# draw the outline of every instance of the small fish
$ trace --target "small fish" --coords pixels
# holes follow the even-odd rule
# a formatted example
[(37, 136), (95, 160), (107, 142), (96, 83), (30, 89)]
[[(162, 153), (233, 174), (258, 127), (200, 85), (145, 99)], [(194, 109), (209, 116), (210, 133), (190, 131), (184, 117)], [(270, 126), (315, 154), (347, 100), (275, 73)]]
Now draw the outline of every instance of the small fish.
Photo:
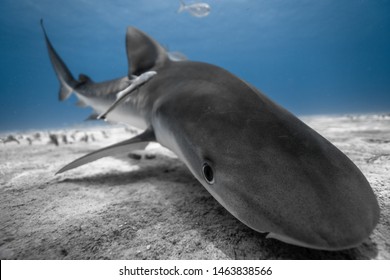
[(180, 13), (184, 11), (188, 11), (192, 16), (197, 17), (204, 17), (208, 16), (211, 10), (211, 8), (209, 4), (203, 2), (199, 3), (188, 4), (188, 5), (183, 2), (185, 1), (180, 1), (180, 6), (178, 10), (178, 13)]

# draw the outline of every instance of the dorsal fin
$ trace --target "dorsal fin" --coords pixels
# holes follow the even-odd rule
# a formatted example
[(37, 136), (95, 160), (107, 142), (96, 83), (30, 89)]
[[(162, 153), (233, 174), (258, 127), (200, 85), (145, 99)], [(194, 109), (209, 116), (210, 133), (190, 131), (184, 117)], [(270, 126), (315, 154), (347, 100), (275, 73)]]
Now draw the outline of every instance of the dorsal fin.
[(128, 60), (129, 70), (128, 76), (131, 77), (131, 75), (140, 75), (143, 73), (152, 69), (155, 69), (169, 62), (169, 58), (164, 48), (151, 38), (141, 31), (133, 27), (128, 27), (126, 35), (126, 48)]
[(79, 79), (79, 82), (83, 84), (88, 83), (93, 83), (93, 81), (88, 75), (84, 74), (79, 74), (78, 81)]

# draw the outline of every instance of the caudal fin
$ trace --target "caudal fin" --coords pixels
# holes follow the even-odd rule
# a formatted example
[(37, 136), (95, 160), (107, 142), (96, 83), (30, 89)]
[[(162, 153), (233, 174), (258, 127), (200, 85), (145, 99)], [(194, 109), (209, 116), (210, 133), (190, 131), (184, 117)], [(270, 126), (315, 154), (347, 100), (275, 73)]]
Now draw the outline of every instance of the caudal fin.
[(180, 0), (180, 5), (177, 11), (177, 13), (180, 13), (184, 11), (186, 7), (185, 3), (183, 2), (185, 1)]
[(41, 19), (40, 23), (44, 34), (47, 47), (50, 59), (58, 79), (60, 82), (59, 100), (63, 101), (69, 97), (77, 84), (77, 81), (73, 77), (71, 73), (63, 61), (57, 53), (53, 47), (47, 35), (45, 28), (43, 24), (43, 20)]

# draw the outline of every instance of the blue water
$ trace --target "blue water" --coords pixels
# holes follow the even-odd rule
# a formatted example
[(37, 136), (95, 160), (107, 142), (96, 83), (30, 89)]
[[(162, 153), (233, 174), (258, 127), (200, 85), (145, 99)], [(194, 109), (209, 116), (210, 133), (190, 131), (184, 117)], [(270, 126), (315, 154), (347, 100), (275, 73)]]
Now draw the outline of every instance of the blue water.
[(176, 13), (180, 2), (176, 0), (114, 0), (110, 1), (92, 0), (0, 0), (0, 130), (58, 127), (80, 123), (91, 111), (75, 107), (73, 98), (62, 103), (58, 101), (58, 83), (48, 58), (39, 22), (43, 18), (52, 43), (75, 76), (82, 72), (99, 81), (127, 75), (127, 62), (124, 42), (126, 27), (132, 25), (146, 32), (171, 51), (180, 51), (192, 60), (202, 61), (219, 65), (254, 85), (275, 101), (296, 114), (332, 114), (378, 112), (390, 112), (390, 1), (386, 0), (258, 0), (205, 0), (211, 7), (211, 13), (207, 17), (196, 18), (187, 13)]

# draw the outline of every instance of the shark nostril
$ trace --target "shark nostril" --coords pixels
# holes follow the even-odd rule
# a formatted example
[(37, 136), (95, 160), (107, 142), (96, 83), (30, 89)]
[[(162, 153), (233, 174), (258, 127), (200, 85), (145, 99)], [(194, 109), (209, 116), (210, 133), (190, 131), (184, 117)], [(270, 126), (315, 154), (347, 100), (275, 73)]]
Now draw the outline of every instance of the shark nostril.
[(205, 179), (208, 184), (213, 184), (214, 182), (214, 172), (212, 168), (209, 163), (204, 163), (202, 169), (203, 175)]

